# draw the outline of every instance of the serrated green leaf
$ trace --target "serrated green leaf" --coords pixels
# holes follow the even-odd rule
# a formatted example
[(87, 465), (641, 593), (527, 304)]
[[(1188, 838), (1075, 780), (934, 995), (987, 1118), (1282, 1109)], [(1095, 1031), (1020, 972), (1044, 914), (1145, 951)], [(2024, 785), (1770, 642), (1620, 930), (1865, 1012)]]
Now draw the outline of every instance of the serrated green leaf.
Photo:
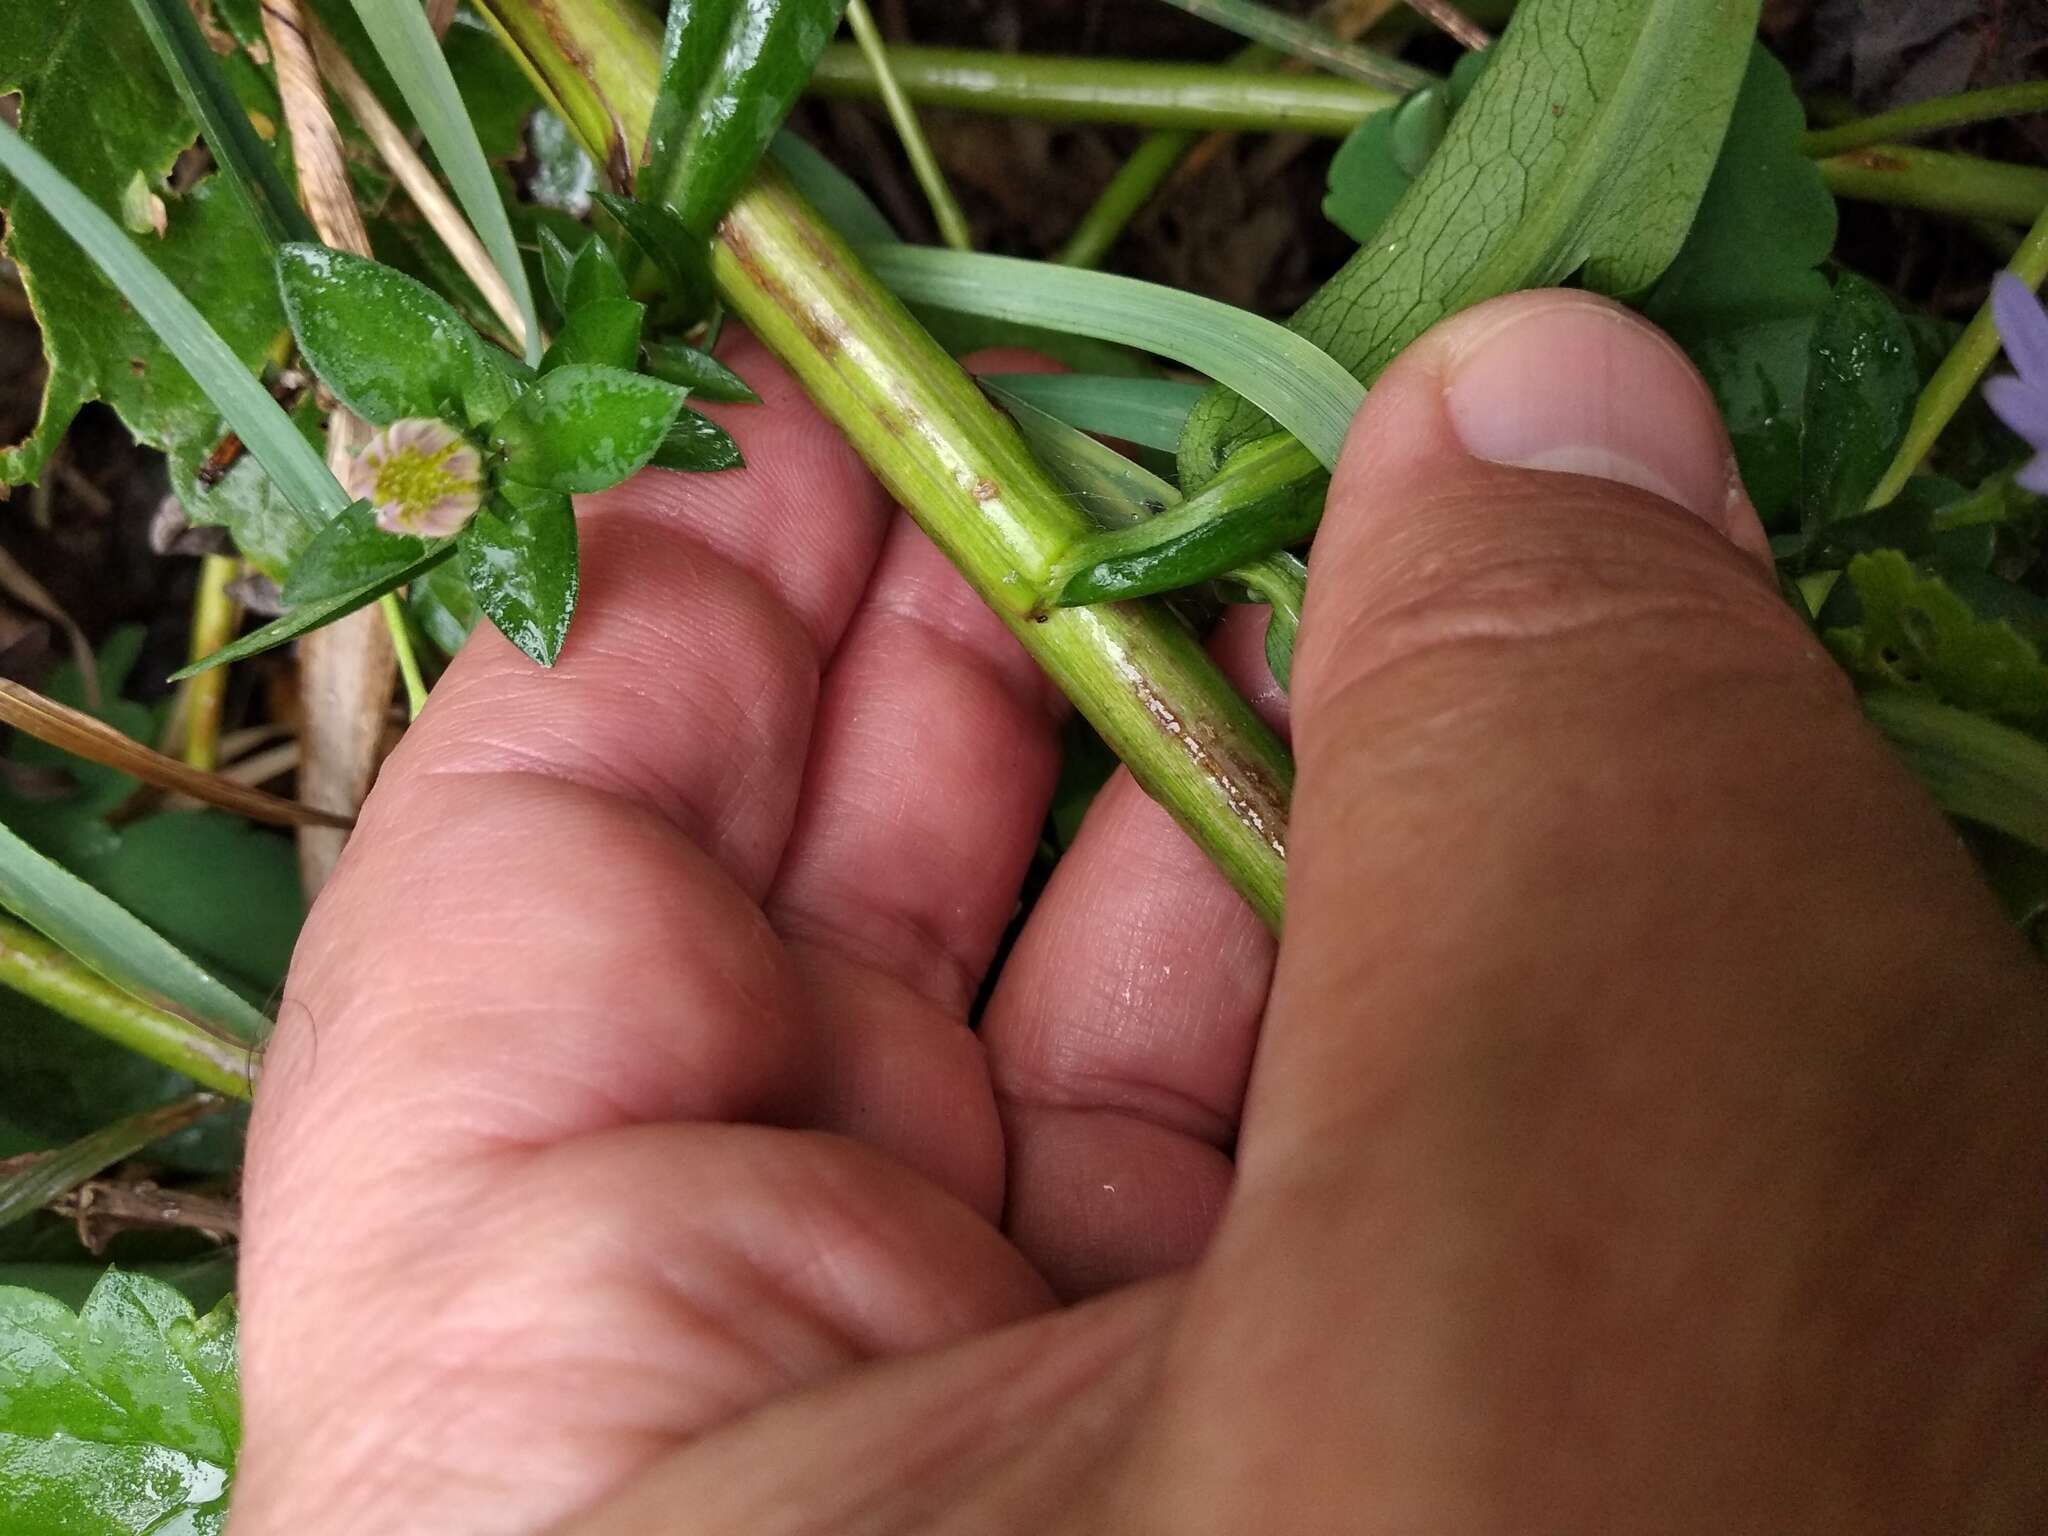
[(484, 345), (453, 307), (427, 287), (381, 263), (316, 245), (290, 244), (277, 253), (277, 278), (286, 313), (305, 359), (340, 401), (365, 420), (382, 427), (402, 418), (463, 419), (463, 402), (486, 366), (479, 355)]
[(389, 533), (377, 526), (374, 510), (368, 502), (358, 501), (329, 522), (294, 561), (281, 595), (285, 603), (293, 608), (324, 602), (400, 577), (447, 544), (445, 540), (429, 541), (415, 536)]
[(1939, 577), (1918, 573), (1900, 552), (1887, 550), (1857, 556), (1848, 566), (1848, 577), (1862, 606), (1860, 626), (1828, 631), (1827, 643), (1848, 670), (1862, 681), (1908, 690), (1964, 710), (2027, 724), (2048, 720), (2048, 669), (2037, 651), (2008, 622), (1982, 619)]
[(759, 396), (738, 375), (709, 353), (674, 340), (660, 339), (646, 343), (643, 364), (645, 372), (687, 389), (693, 396), (714, 401), (734, 403), (759, 403)]
[(546, 374), (491, 428), (505, 478), (542, 489), (574, 493), (596, 492), (622, 481), (652, 460), (683, 407), (683, 391), (665, 382), (621, 370), (587, 365), (571, 365)]
[[(252, 374), (283, 326), (264, 241), (241, 199), (215, 175), (180, 192), (165, 180), (197, 130), (130, 7), (79, 0), (0, 0), (0, 92), (21, 91), (20, 133), (101, 211), (117, 214), (122, 192), (139, 172), (166, 205), (165, 235), (119, 236), (142, 251), (220, 337), (239, 368)], [(51, 214), (0, 174), (7, 252), (17, 262), (41, 327), (49, 365), (39, 422), (25, 442), (0, 449), (0, 485), (32, 480), (80, 407), (95, 398), (108, 402), (141, 443), (201, 458), (219, 436), (220, 412), (173, 352), (79, 249)]]
[(1859, 514), (1891, 461), (1904, 433), (1921, 386), (1910, 335), (1896, 308), (1875, 285), (1846, 270), (1837, 277), (1833, 294), (1815, 322), (1811, 338), (1804, 407), (1801, 471), (1803, 515), (1809, 526)]
[(178, 681), (216, 667), (243, 660), (271, 649), (354, 612), (430, 570), (455, 552), (453, 541), (440, 541), (417, 563), (370, 585), (318, 602), (309, 603), (292, 610), (251, 633), (172, 674), (170, 681)]
[(520, 650), (543, 667), (554, 665), (565, 640), (579, 588), (576, 526), (569, 496), (558, 493), (526, 493), (515, 490), (501, 502), (480, 512), (460, 536), (463, 573), (482, 613)]
[(638, 359), (646, 307), (627, 298), (614, 298), (585, 303), (575, 309), (544, 355), (539, 369), (542, 375), (571, 364), (593, 364), (630, 371)]
[(1828, 287), (1817, 269), (1834, 248), (1837, 221), (1835, 202), (1814, 162), (1801, 149), (1806, 114), (1783, 65), (1759, 44), (1754, 48), (1722, 148), (1690, 233), (1668, 270), (1642, 305), (1643, 313), (1685, 344), (1763, 322), (1810, 317), (1828, 301)]
[[(1558, 283), (1577, 271), (1590, 289), (1627, 297), (1660, 277), (1683, 243), (1714, 165), (1747, 63), (1757, 23), (1759, 0), (1523, 0), (1444, 142), (1375, 237), (1296, 314), (1290, 326), (1369, 384), (1402, 348), (1443, 317), (1501, 293)], [(1219, 389), (1194, 412), (1180, 453), (1183, 488), (1192, 493), (1213, 477), (1234, 446), (1274, 430), (1270, 416)]]
[(661, 53), (661, 76), (648, 134), (648, 157), (635, 185), (641, 200), (672, 210), (692, 235), (706, 240), (770, 143), (840, 21), (846, 0), (678, 0), (669, 7)]
[(0, 1289), (0, 1526), (38, 1536), (114, 1536), (118, 1533), (177, 1530), (196, 1536), (217, 1536), (225, 1527), (229, 1489), (242, 1435), (236, 1368), (236, 1314), (230, 1300), (200, 1320), (180, 1293), (158, 1281), (109, 1269), (77, 1315), (52, 1298), (16, 1288)]
[(674, 471), (698, 473), (744, 468), (744, 460), (736, 443), (724, 429), (700, 414), (685, 407), (679, 413), (649, 462), (658, 467)]

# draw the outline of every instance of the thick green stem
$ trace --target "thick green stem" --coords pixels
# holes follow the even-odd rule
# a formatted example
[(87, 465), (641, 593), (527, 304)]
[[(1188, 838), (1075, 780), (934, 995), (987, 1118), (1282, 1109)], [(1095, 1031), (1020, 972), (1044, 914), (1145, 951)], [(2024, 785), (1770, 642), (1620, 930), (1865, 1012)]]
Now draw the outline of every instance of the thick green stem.
[(2048, 112), (2048, 80), (2039, 80), (1966, 92), (1921, 102), (1889, 112), (1809, 132), (1801, 142), (1805, 153), (1817, 157), (1830, 156), (1890, 141), (1908, 140), (1950, 128), (2014, 116)]
[(1992, 218), (2023, 225), (2031, 223), (2048, 205), (2048, 169), (1887, 143), (1822, 159), (1817, 164), (1830, 190), (1840, 196), (1959, 217)]
[[(1897, 496), (1934, 446), (1941, 433), (1977, 386), (1980, 379), (2000, 350), (2000, 341), (1988, 299), (1928, 381), (1919, 397), (1899, 451), (1870, 498), (1869, 508), (1881, 507)], [(2044, 206), (2024, 240), (2008, 262), (2008, 269), (2035, 290), (2048, 280), (2048, 206)]]
[(251, 1097), (252, 1053), (248, 1044), (221, 1037), (182, 1017), (147, 1004), (104, 979), (30, 927), (0, 917), (0, 982), (80, 1025), (187, 1076), (204, 1087), (242, 1099)]
[[(1107, 122), (1162, 129), (1300, 132), (1327, 136), (1347, 135), (1364, 116), (1399, 101), (1399, 92), (1339, 77), (1246, 72), (1227, 64), (1190, 64), (895, 46), (888, 51), (893, 74), (916, 105), (1058, 121)], [(837, 44), (826, 49), (809, 87), (815, 95), (875, 100), (880, 84), (857, 48)]]
[[(768, 345), (1153, 795), (1175, 816), (1270, 925), (1279, 925), (1292, 765), (1284, 748), (1222, 677), (1197, 643), (1162, 606), (1136, 603), (1053, 611), (1046, 602), (1046, 581), (1055, 562), (1091, 530), (1081, 512), (1040, 467), (1011, 423), (773, 168), (765, 166), (722, 223), (711, 255), (719, 289), (734, 312)], [(647, 122), (657, 57), (652, 26), (618, 0), (484, 0), (484, 5), (556, 100), (572, 107), (571, 124), (609, 164), (620, 151), (631, 164)]]

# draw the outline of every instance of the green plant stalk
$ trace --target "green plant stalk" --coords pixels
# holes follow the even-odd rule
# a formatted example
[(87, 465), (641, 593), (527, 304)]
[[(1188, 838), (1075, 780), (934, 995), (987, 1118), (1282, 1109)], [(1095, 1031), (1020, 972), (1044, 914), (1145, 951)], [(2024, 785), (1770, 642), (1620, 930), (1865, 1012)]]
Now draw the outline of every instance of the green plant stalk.
[(2030, 224), (2048, 205), (2048, 169), (1902, 145), (1883, 144), (1821, 159), (1816, 163), (1828, 188), (1838, 196), (1964, 218), (1993, 218), (2020, 225)]
[[(722, 223), (712, 251), (713, 274), (729, 307), (769, 346), (1152, 794), (1168, 809), (1270, 925), (1280, 924), (1292, 763), (1283, 747), (1164, 606), (1132, 603), (1054, 612), (1045, 603), (1045, 582), (1056, 560), (1090, 530), (1082, 513), (1039, 466), (1013, 425), (770, 165), (765, 165)], [(658, 55), (651, 24), (617, 0), (483, 0), (483, 6), (554, 99), (580, 111), (567, 120), (603, 164), (634, 163), (652, 102)]]
[(98, 975), (33, 929), (0, 916), (0, 982), (74, 1022), (189, 1077), (202, 1086), (239, 1099), (249, 1099), (252, 1091), (253, 1059), (250, 1045), (216, 1034), (187, 1019), (144, 1002)]
[[(1988, 298), (1929, 380), (1917, 400), (1899, 451), (1867, 501), (1869, 510), (1884, 506), (1897, 496), (1933, 448), (1940, 435), (1977, 386), (2001, 346)], [(2008, 269), (2035, 290), (2048, 280), (2048, 204), (2038, 210), (2033, 225), (2008, 263)]]
[[(1098, 267), (1135, 216), (1145, 207), (1203, 135), (1187, 129), (1161, 129), (1149, 133), (1098, 196), (1053, 259), (1061, 264), (1087, 268)], [(1232, 56), (1228, 67), (1260, 71), (1279, 57), (1272, 49), (1256, 43)]]
[(407, 696), (409, 718), (417, 720), (428, 702), (428, 691), (401, 603), (395, 593), (387, 593), (379, 599), (379, 606), (394, 647), (394, 654)]
[[(240, 607), (228, 593), (242, 566), (233, 555), (209, 555), (201, 563), (190, 632), (190, 659), (196, 661), (232, 641), (240, 616)], [(228, 674), (225, 667), (189, 678), (180, 686), (181, 698), (178, 713), (182, 723), (182, 758), (189, 766), (212, 772), (218, 767), (220, 730)]]
[[(1068, 122), (1105, 122), (1160, 129), (1299, 132), (1322, 136), (1344, 136), (1365, 116), (1399, 101), (1400, 92), (1336, 76), (1251, 73), (1227, 64), (1193, 64), (904, 46), (889, 48), (890, 69), (910, 100), (919, 106)], [(813, 95), (869, 100), (879, 96), (880, 82), (857, 48), (844, 44), (827, 47), (808, 88)]]
[(215, 1094), (201, 1092), (121, 1118), (52, 1151), (17, 1160), (17, 1170), (0, 1183), (0, 1229), (25, 1217), (157, 1141), (220, 1111), (227, 1102)]
[(1815, 157), (1830, 156), (1888, 141), (1908, 140), (1950, 128), (2028, 114), (2048, 112), (2048, 80), (2034, 80), (2013, 85), (1969, 91), (1917, 103), (1906, 107), (1807, 133), (1802, 141), (1803, 152)]
[(864, 0), (849, 0), (845, 15), (848, 26), (875, 74), (881, 99), (932, 212), (942, 241), (952, 249), (964, 251), (974, 249), (967, 221), (917, 119), (916, 111), (892, 73), (886, 44)]

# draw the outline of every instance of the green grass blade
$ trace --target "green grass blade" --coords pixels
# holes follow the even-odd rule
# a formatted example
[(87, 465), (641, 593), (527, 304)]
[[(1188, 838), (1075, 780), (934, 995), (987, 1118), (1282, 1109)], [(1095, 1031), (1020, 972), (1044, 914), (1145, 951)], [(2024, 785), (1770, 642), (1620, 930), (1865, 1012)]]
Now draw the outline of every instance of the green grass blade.
[(210, 1094), (193, 1095), (122, 1118), (17, 1167), (15, 1171), (0, 1180), (0, 1229), (18, 1221), (153, 1143), (223, 1109), (228, 1101)]
[(996, 387), (1074, 428), (1170, 453), (1176, 449), (1188, 414), (1206, 391), (1203, 386), (1175, 380), (1080, 374), (999, 374), (979, 376), (984, 384)]
[(355, 12), (429, 144), (466, 215), (510, 289), (526, 327), (526, 362), (537, 365), (542, 353), (542, 334), (531, 290), (510, 223), (476, 133), (445, 58), (419, 0), (352, 0)]
[(1900, 691), (1872, 691), (1862, 697), (1866, 715), (1893, 744), (1947, 814), (1987, 825), (2040, 849), (2048, 851), (2048, 744), (2013, 728), (1921, 696)]
[(143, 1001), (235, 1039), (254, 1043), (267, 1031), (270, 1021), (244, 998), (131, 913), (0, 825), (0, 903), (106, 980)]
[(979, 382), (1012, 418), (1039, 461), (1102, 527), (1114, 529), (1132, 526), (1180, 502), (1180, 493), (1168, 482), (1093, 437), (985, 377)]
[(1433, 82), (1428, 72), (1345, 41), (1317, 23), (1247, 0), (1166, 0), (1176, 8), (1242, 36), (1333, 72), (1394, 90), (1409, 91)]
[(318, 235), (230, 87), (186, 0), (132, 0), (133, 7), (187, 108), (199, 125), (206, 143), (272, 245), (293, 242), (317, 243)]
[(857, 246), (895, 242), (901, 236), (861, 187), (809, 143), (786, 128), (779, 131), (770, 146), (770, 154), (795, 183), (802, 194), (848, 242)]
[(1364, 389), (1335, 359), (1282, 325), (1210, 299), (1126, 277), (1010, 258), (893, 245), (867, 248), (862, 253), (880, 279), (906, 301), (1084, 335), (1144, 349), (1171, 358), (1206, 375), (1250, 401), (1301, 440), (1325, 466), (1333, 468), (1351, 420), (1364, 399)]
[(323, 600), (292, 608), (273, 621), (172, 674), (170, 680), (175, 683), (222, 665), (237, 662), (281, 645), (309, 631), (349, 615), (431, 571), (455, 553), (455, 541), (446, 540), (433, 547), (425, 557), (398, 571), (386, 573), (374, 582)]
[(0, 163), (85, 252), (179, 360), (308, 526), (319, 527), (350, 500), (316, 451), (254, 375), (250, 373), (194, 307), (146, 257), (114, 221), (4, 122), (0, 122)]

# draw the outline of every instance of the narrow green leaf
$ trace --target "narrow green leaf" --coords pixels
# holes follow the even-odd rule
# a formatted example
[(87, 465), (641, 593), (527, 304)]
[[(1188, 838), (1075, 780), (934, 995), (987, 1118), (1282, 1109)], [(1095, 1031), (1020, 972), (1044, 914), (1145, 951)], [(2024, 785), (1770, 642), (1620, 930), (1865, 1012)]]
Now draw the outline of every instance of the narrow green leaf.
[(538, 225), (538, 237), (544, 285), (557, 311), (565, 318), (569, 312), (569, 275), (575, 261), (576, 253), (570, 249), (557, 232), (545, 222)]
[(677, 341), (660, 339), (646, 343), (644, 351), (644, 371), (686, 389), (695, 397), (719, 402), (742, 403), (759, 403), (759, 395), (735, 373), (710, 353)]
[(774, 136), (770, 153), (803, 195), (848, 242), (856, 246), (889, 244), (902, 239), (897, 230), (857, 183), (813, 146), (793, 132), (783, 129)]
[(1819, 317), (1812, 334), (1806, 386), (1802, 456), (1802, 497), (1808, 525), (1858, 515), (1890, 462), (1911, 417), (1920, 384), (1910, 333), (1899, 313), (1881, 291), (1860, 276), (1844, 271), (1837, 278), (1833, 295)]
[(609, 244), (593, 233), (574, 254), (566, 275), (562, 304), (566, 316), (572, 319), (583, 308), (593, 304), (631, 297), (627, 281)]
[(707, 239), (775, 135), (840, 21), (846, 0), (676, 0), (669, 8), (662, 46), (659, 89), (648, 130), (648, 158), (635, 186), (642, 201), (671, 209), (693, 235)]
[(132, 0), (133, 6), (189, 112), (199, 124), (209, 149), (271, 243), (317, 242), (318, 236), (267, 146), (260, 140), (198, 27), (188, 0)]
[(540, 371), (545, 374), (570, 364), (594, 364), (626, 370), (633, 368), (639, 356), (645, 306), (626, 298), (612, 298), (586, 303), (574, 309), (541, 361)]
[(1891, 741), (1947, 814), (1990, 826), (2039, 849), (2048, 850), (2048, 744), (2011, 727), (1914, 694), (1881, 688), (1863, 695), (1864, 712)]
[(737, 444), (723, 428), (700, 414), (685, 407), (679, 412), (650, 461), (658, 467), (681, 472), (711, 472), (742, 468), (744, 461)]
[(203, 1093), (124, 1117), (33, 1160), (0, 1180), (0, 1228), (22, 1219), (115, 1164), (128, 1159), (151, 1144), (225, 1108), (228, 1100)]
[(430, 546), (427, 554), (413, 565), (362, 588), (295, 608), (255, 631), (171, 675), (171, 681), (179, 681), (218, 666), (237, 662), (271, 649), (362, 608), (426, 572), (455, 552), (452, 540)]
[(358, 501), (331, 520), (293, 563), (281, 594), (285, 603), (293, 609), (334, 600), (403, 576), (444, 545), (446, 540), (428, 541), (415, 536), (389, 533), (377, 526), (374, 510), (367, 501)]
[[(635, 244), (654, 263), (683, 313), (693, 318), (709, 312), (716, 298), (710, 271), (707, 239), (696, 235), (671, 210), (600, 191), (593, 194), (594, 200), (615, 217)], [(571, 303), (575, 301), (572, 272)]]
[(418, 0), (352, 0), (355, 11), (432, 149), (463, 210), (510, 289), (525, 322), (527, 336), (526, 361), (536, 363), (541, 353), (541, 330), (526, 272), (501, 197), (446, 59)]
[(1269, 669), (1283, 690), (1291, 690), (1291, 670), (1306, 592), (1307, 567), (1298, 557), (1283, 550), (1232, 572), (1271, 607), (1264, 647)]
[(1200, 371), (1252, 402), (1300, 439), (1325, 466), (1333, 466), (1365, 389), (1334, 358), (1286, 327), (1211, 299), (1126, 277), (1010, 258), (891, 245), (862, 252), (879, 278), (903, 298), (971, 314), (1040, 325), (1144, 348)]
[(543, 667), (552, 666), (560, 654), (574, 609), (579, 583), (577, 536), (570, 498), (566, 494), (512, 489), (504, 500), (479, 513), (459, 537), (463, 573), (482, 613), (520, 650)]
[(255, 1042), (268, 1030), (268, 1020), (238, 994), (125, 909), (30, 846), (6, 826), (0, 824), (0, 903), (104, 978), (142, 1000), (238, 1039)]
[(117, 225), (11, 128), (0, 121), (0, 165), (53, 217), (106, 275), (199, 384), (248, 449), (308, 523), (321, 523), (348, 504), (348, 497), (283, 410), (185, 297), (147, 260)]
[[(1376, 234), (1295, 316), (1290, 326), (1368, 384), (1406, 345), (1445, 316), (1506, 292), (1555, 284), (1576, 273), (1595, 291), (1627, 296), (1641, 292), (1667, 268), (1686, 236), (1713, 168), (1753, 46), (1760, 0), (1522, 0), (1470, 97), (1453, 119), (1443, 144)], [(1192, 495), (1236, 447), (1273, 429), (1263, 403), (1218, 390), (1196, 409), (1180, 451), (1182, 484)]]
[(20, 1288), (0, 1289), (0, 1401), (7, 1409), (0, 1440), (0, 1525), (11, 1531), (86, 1536), (175, 1531), (195, 1536), (218, 1536), (226, 1524), (229, 1489), (242, 1436), (236, 1373), (236, 1312), (230, 1298), (201, 1320), (182, 1294), (160, 1281), (109, 1268), (76, 1315), (53, 1298)]
[(1175, 380), (1064, 373), (981, 375), (981, 383), (998, 389), (1082, 431), (1119, 439), (1144, 447), (1171, 453), (1178, 442), (1189, 412), (1204, 393), (1204, 386)]
[(684, 391), (664, 382), (622, 370), (588, 365), (570, 365), (546, 374), (492, 427), (505, 478), (543, 489), (576, 493), (596, 492), (624, 480), (651, 460), (683, 409)]
[[(1111, 529), (1130, 527), (1179, 503), (1181, 495), (1171, 484), (1091, 436), (985, 376), (978, 381), (1015, 421), (1035, 456), (1100, 526)], [(1025, 375), (1029, 378), (1063, 376)]]
[(382, 427), (402, 418), (462, 419), (464, 398), (475, 386), (485, 366), (479, 354), (485, 345), (451, 305), (424, 285), (381, 263), (316, 245), (292, 244), (279, 250), (276, 267), (288, 317), (305, 358), (336, 397), (366, 421)]
[(1248, 0), (1168, 0), (1169, 4), (1251, 40), (1341, 75), (1396, 90), (1409, 90), (1429, 83), (1431, 77), (1425, 71), (1343, 40), (1318, 23)]

